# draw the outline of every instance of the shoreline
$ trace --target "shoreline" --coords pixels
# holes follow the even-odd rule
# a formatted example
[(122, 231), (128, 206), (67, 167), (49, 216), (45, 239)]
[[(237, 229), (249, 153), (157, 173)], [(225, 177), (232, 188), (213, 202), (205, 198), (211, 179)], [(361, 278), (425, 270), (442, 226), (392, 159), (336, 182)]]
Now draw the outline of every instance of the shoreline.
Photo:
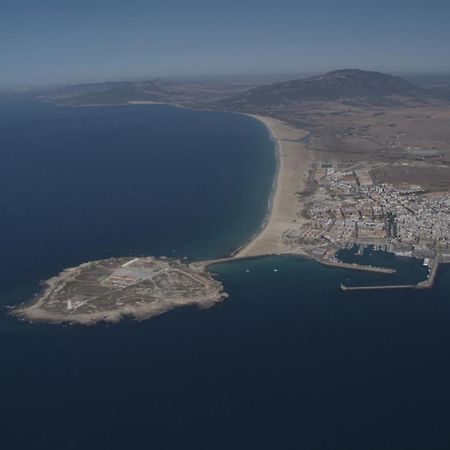
[[(205, 260), (190, 261), (189, 266), (207, 272), (212, 265), (232, 262), (240, 260), (255, 259), (270, 256), (295, 256), (312, 260), (322, 265), (345, 269), (384, 273), (392, 273), (396, 270), (386, 268), (344, 263), (340, 261), (332, 261), (314, 256), (301, 247), (292, 248), (283, 239), (284, 233), (294, 226), (300, 225), (307, 220), (300, 215), (305, 202), (300, 195), (305, 189), (311, 165), (315, 159), (312, 151), (306, 148), (305, 139), (309, 134), (307, 130), (295, 128), (287, 123), (271, 117), (245, 113), (233, 112), (233, 113), (253, 118), (263, 124), (274, 146), (276, 165), (266, 212), (260, 227), (249, 239), (227, 256)], [(180, 306), (177, 302), (169, 302), (163, 306), (129, 310), (124, 313), (133, 316), (139, 320), (149, 318)], [(45, 282), (44, 291), (38, 298), (43, 297), (54, 290), (56, 281), (66, 277), (70, 278), (78, 270), (93, 263), (91, 260), (76, 267), (70, 267)], [(81, 323), (93, 323), (104, 320), (114, 322), (119, 320), (125, 315), (120, 308), (108, 314), (107, 318), (90, 317), (79, 321)], [(203, 306), (215, 303), (228, 296), (221, 291), (220, 299), (207, 298), (181, 303), (185, 305), (192, 304)], [(436, 260), (430, 279), (417, 284), (414, 288), (425, 289), (433, 287), (438, 265)], [(127, 105), (159, 104), (188, 109), (180, 105), (167, 103), (142, 101), (143, 102), (128, 102)], [(341, 290), (371, 289), (373, 287), (347, 288), (341, 284)], [(25, 306), (15, 308), (21, 317), (20, 311), (28, 308), (33, 309), (28, 302)], [(412, 286), (394, 286), (376, 287), (377, 290)], [(29, 319), (46, 320), (42, 317), (23, 314)], [(65, 317), (60, 317), (56, 322), (63, 322)], [(113, 105), (88, 105), (92, 106), (115, 106)], [(30, 299), (31, 305), (38, 300)]]
[[(306, 130), (294, 128), (288, 124), (275, 118), (247, 113), (236, 113), (255, 119), (264, 125), (274, 146), (276, 161), (276, 167), (266, 213), (259, 229), (243, 244), (237, 248), (227, 256), (196, 262), (206, 269), (211, 265), (247, 259), (254, 259), (269, 256), (299, 256), (322, 263), (321, 259), (316, 258), (300, 248), (294, 250), (284, 243), (282, 236), (284, 231), (294, 223), (302, 219), (295, 214), (295, 210), (299, 208), (300, 202), (297, 193), (302, 191), (305, 185), (307, 174), (312, 161), (311, 152), (307, 150), (303, 142), (304, 138), (309, 134)], [(286, 159), (291, 159), (291, 169), (287, 168)], [(371, 270), (363, 268), (361, 270)]]
[[(294, 128), (286, 123), (272, 117), (234, 111), (228, 111), (231, 113), (253, 118), (264, 125), (269, 135), (269, 139), (273, 142), (276, 160), (276, 167), (266, 213), (258, 230), (243, 243), (228, 255), (221, 258), (216, 258), (212, 260), (229, 260), (275, 255), (292, 254), (292, 249), (283, 242), (282, 233), (294, 222), (301, 219), (294, 215), (294, 211), (299, 207), (299, 200), (295, 193), (303, 191), (304, 185), (304, 177), (311, 163), (310, 151), (304, 146), (303, 139), (309, 134), (306, 130)], [(72, 105), (57, 104), (64, 107), (98, 107), (154, 105), (165, 105), (195, 111), (209, 111), (189, 107), (178, 104), (143, 100), (145, 101), (131, 101), (106, 105), (96, 104)], [(314, 259), (307, 252), (297, 249), (295, 254)], [(286, 162), (287, 156), (291, 161), (290, 174)], [(207, 267), (210, 263), (206, 260), (197, 262)]]
[[(287, 123), (273, 117), (235, 111), (225, 111), (232, 114), (237, 114), (253, 118), (263, 124), (268, 131), (270, 140), (275, 144), (276, 168), (266, 213), (259, 229), (243, 243), (226, 256), (204, 260), (192, 261), (206, 268), (211, 265), (220, 263), (231, 262), (235, 260), (255, 258), (267, 256), (298, 256), (313, 260), (324, 265), (358, 270), (390, 272), (382, 268), (378, 268), (356, 264), (349, 265), (343, 262), (326, 260), (315, 256), (299, 247), (293, 249), (283, 242), (282, 234), (286, 231), (293, 222), (304, 221), (302, 217), (292, 213), (295, 209), (299, 210), (302, 206), (301, 199), (297, 196), (305, 186), (305, 177), (308, 173), (308, 169), (314, 160), (312, 151), (306, 148), (303, 140), (310, 134), (307, 130), (295, 128)], [(56, 102), (57, 106), (74, 107), (89, 107), (134, 106), (155, 104), (168, 106), (195, 111), (212, 111), (212, 110), (190, 107), (175, 103), (144, 100), (140, 100), (121, 103), (105, 104), (65, 105)], [(286, 162), (287, 158), (296, 170), (286, 170)], [(293, 174), (297, 176), (297, 180), (293, 179)], [(281, 200), (285, 200), (284, 205)]]
[[(312, 161), (311, 153), (304, 145), (303, 140), (309, 133), (302, 129), (297, 129), (282, 121), (272, 117), (234, 111), (230, 111), (227, 113), (237, 114), (255, 119), (264, 125), (269, 135), (269, 139), (273, 142), (276, 160), (276, 167), (266, 213), (258, 230), (243, 243), (228, 255), (221, 258), (212, 259), (229, 260), (273, 255), (292, 254), (292, 249), (283, 242), (282, 235), (285, 230), (295, 222), (303, 219), (295, 215), (295, 211), (299, 206), (300, 201), (296, 194), (302, 191), (305, 185), (305, 176)], [(70, 105), (58, 104), (64, 107), (109, 107), (116, 106), (165, 105), (195, 111), (209, 111), (205, 109), (198, 109), (169, 102), (145, 101), (131, 101), (120, 103), (104, 105), (98, 104)], [(297, 248), (295, 254), (314, 259), (310, 254)], [(208, 261), (196, 261), (208, 265)], [(290, 159), (289, 168), (285, 160)]]
[(256, 232), (247, 240), (230, 254), (230, 257), (238, 259), (241, 253), (244, 252), (247, 247), (253, 243), (264, 230), (269, 223), (272, 212), (274, 199), (276, 195), (280, 173), (280, 166), (281, 160), (279, 144), (279, 140), (274, 135), (272, 128), (264, 121), (264, 117), (246, 113), (242, 113), (242, 115), (252, 118), (263, 124), (268, 132), (270, 141), (273, 143), (276, 163), (273, 179), (272, 181), (270, 194), (267, 203), (267, 208), (262, 223)]
[[(282, 234), (284, 230), (280, 231), (286, 220), (286, 215), (280, 214), (280, 202), (282, 194), (280, 186), (284, 181), (286, 191), (290, 191), (291, 197), (291, 213), (300, 202), (295, 192), (300, 192), (305, 185), (301, 178), (306, 176), (312, 160), (309, 154), (303, 166), (303, 173), (298, 173), (298, 182), (296, 186), (299, 190), (292, 189), (292, 184), (286, 175), (286, 145), (293, 154), (293, 158), (297, 160), (297, 165), (309, 152), (304, 145), (303, 140), (309, 134), (306, 130), (294, 128), (286, 123), (272, 117), (246, 113), (232, 112), (252, 118), (264, 125), (274, 146), (276, 165), (271, 191), (268, 201), (267, 210), (262, 223), (258, 230), (243, 244), (227, 256), (197, 262), (206, 269), (212, 265), (226, 263), (241, 260), (262, 258), (268, 256), (296, 256), (306, 258), (321, 263), (321, 260), (300, 249), (296, 249), (295, 253), (282, 240)], [(291, 214), (287, 218), (288, 224), (297, 219)]]
[[(326, 260), (315, 256), (300, 248), (293, 249), (283, 242), (282, 235), (293, 223), (303, 220), (292, 212), (301, 208), (301, 202), (297, 195), (304, 188), (309, 168), (314, 159), (311, 151), (305, 147), (304, 140), (309, 134), (307, 130), (295, 128), (285, 122), (273, 117), (235, 111), (228, 112), (252, 118), (264, 125), (274, 146), (276, 166), (265, 216), (258, 230), (243, 243), (228, 255), (221, 257), (204, 260), (192, 261), (206, 269), (211, 265), (268, 256), (297, 256), (312, 260), (326, 266), (363, 271), (369, 271), (381, 273), (391, 273), (390, 269)], [(132, 105), (136, 106), (153, 104), (170, 106), (193, 111), (209, 111), (176, 104), (154, 101), (130, 101), (111, 105), (69, 105), (74, 107), (87, 106), (121, 106)], [(289, 157), (291, 166), (290, 174), (286, 162)]]
[[(231, 257), (241, 259), (245, 257), (249, 258), (259, 256), (288, 254), (293, 252), (283, 241), (281, 234), (294, 223), (303, 219), (296, 215), (295, 211), (299, 209), (300, 203), (297, 193), (303, 191), (309, 167), (312, 159), (310, 153), (304, 145), (303, 140), (309, 133), (305, 130), (295, 129), (284, 122), (270, 117), (251, 114), (243, 114), (257, 120), (265, 126), (275, 147), (277, 164), (271, 193), (265, 218), (258, 232), (253, 235), (241, 248), (234, 252)], [(307, 252), (298, 252), (299, 255), (308, 256)]]
[[(228, 295), (223, 289), (223, 285), (213, 277), (211, 273), (194, 263), (188, 264), (176, 259), (145, 257), (123, 257), (92, 261), (68, 268), (41, 283), (41, 289), (30, 300), (13, 307), (9, 314), (21, 320), (59, 324), (93, 325), (100, 322), (109, 323), (116, 323), (125, 318), (132, 318), (139, 321), (151, 318), (181, 306), (196, 306), (202, 309), (206, 309), (226, 299)], [(185, 292), (177, 287), (180, 277), (190, 286)]]

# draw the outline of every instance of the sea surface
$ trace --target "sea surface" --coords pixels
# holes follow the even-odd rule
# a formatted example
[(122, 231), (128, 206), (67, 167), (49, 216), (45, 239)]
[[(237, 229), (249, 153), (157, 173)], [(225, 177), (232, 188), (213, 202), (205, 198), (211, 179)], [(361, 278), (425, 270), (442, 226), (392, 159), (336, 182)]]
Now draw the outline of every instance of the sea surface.
[(345, 248), (338, 251), (336, 256), (338, 260), (347, 263), (354, 263), (359, 265), (394, 269), (396, 271), (391, 274), (382, 274), (370, 272), (361, 273), (356, 277), (352, 275), (342, 280), (344, 286), (350, 286), (354, 285), (361, 286), (410, 285), (426, 280), (430, 272), (429, 268), (424, 265), (424, 259), (396, 255), (391, 252), (375, 249), (373, 245), (366, 245), (361, 247), (358, 245), (354, 245), (350, 248)]
[[(331, 268), (297, 257), (270, 257), (213, 266), (231, 298), (212, 309), (182, 308), (144, 322), (126, 320), (119, 324), (88, 327), (29, 324), (8, 316), (6, 306), (22, 302), (39, 289), (39, 281), (82, 261), (119, 255), (144, 254), (199, 258), (223, 256), (244, 243), (259, 229), (266, 213), (276, 163), (273, 145), (264, 126), (250, 118), (234, 114), (192, 111), (161, 105), (78, 108), (68, 108), (22, 99), (3, 100), (0, 104), (0, 413), (0, 450), (190, 449), (413, 450), (450, 448), (450, 272), (446, 266), (439, 271), (436, 287), (428, 291), (340, 292), (340, 281), (358, 284), (385, 280), (384, 276)], [(411, 276), (422, 275), (417, 262)], [(377, 254), (380, 261), (391, 257)]]

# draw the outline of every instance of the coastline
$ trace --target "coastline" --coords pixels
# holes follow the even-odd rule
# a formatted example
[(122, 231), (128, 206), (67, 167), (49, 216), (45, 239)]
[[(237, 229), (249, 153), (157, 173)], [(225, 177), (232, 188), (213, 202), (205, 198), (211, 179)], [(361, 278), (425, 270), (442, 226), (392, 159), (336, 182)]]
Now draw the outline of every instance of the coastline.
[[(50, 321), (48, 311), (43, 310), (52, 294), (63, 295), (67, 284), (71, 283), (81, 269), (102, 261), (89, 261), (78, 266), (68, 268), (45, 282), (43, 289), (25, 304), (17, 305), (11, 314), (22, 319), (55, 323), (74, 322), (86, 325), (101, 322), (116, 322), (125, 317), (132, 317), (138, 320), (144, 320), (181, 306), (194, 305), (203, 308), (211, 306), (227, 297), (220, 282), (214, 279), (214, 269), (210, 270), (210, 266), (247, 259), (255, 259), (273, 255), (282, 256), (296, 256), (315, 261), (322, 265), (339, 268), (389, 274), (396, 271), (392, 269), (346, 263), (339, 261), (320, 258), (300, 247), (292, 247), (284, 241), (284, 234), (290, 229), (303, 224), (306, 220), (301, 214), (305, 201), (301, 193), (306, 189), (311, 166), (315, 159), (314, 153), (306, 147), (305, 140), (309, 131), (296, 128), (283, 121), (270, 117), (236, 112), (236, 114), (253, 118), (264, 125), (274, 146), (276, 165), (266, 211), (259, 229), (242, 245), (224, 257), (200, 261), (193, 261), (183, 266), (209, 277), (211, 283), (218, 283), (217, 287), (193, 298), (173, 298), (169, 296), (163, 302), (131, 306), (118, 303), (116, 308), (105, 310), (76, 314), (66, 312), (52, 313)], [(416, 288), (425, 289), (433, 286), (438, 264), (437, 262), (429, 280), (417, 284)], [(146, 104), (163, 104), (158, 102), (128, 102), (133, 105)], [(370, 289), (373, 287), (346, 288), (341, 285), (342, 290)], [(386, 286), (375, 289), (382, 289), (413, 286)], [(73, 308), (71, 302), (66, 311), (71, 312)], [(166, 104), (171, 106), (188, 109), (176, 104)]]
[[(266, 128), (275, 146), (277, 165), (271, 195), (268, 201), (267, 213), (259, 231), (244, 245), (231, 255), (231, 259), (256, 257), (266, 255), (291, 253), (291, 249), (283, 242), (282, 233), (294, 223), (304, 220), (295, 213), (301, 206), (297, 193), (303, 191), (312, 159), (311, 153), (305, 147), (303, 140), (307, 135), (306, 130), (295, 129), (283, 122), (271, 117), (245, 114), (261, 122)], [(301, 253), (297, 252), (307, 257), (307, 252)]]
[[(259, 230), (243, 245), (226, 257), (197, 262), (206, 270), (213, 265), (248, 259), (254, 259), (272, 255), (283, 256), (296, 256), (312, 260), (322, 265), (337, 268), (384, 274), (390, 274), (395, 273), (395, 269), (330, 260), (315, 256), (299, 247), (293, 249), (283, 241), (283, 233), (295, 223), (296, 225), (306, 220), (295, 213), (302, 210), (302, 200), (297, 194), (303, 191), (308, 177), (308, 170), (314, 160), (312, 152), (305, 147), (304, 139), (309, 133), (305, 130), (294, 128), (288, 124), (272, 117), (244, 114), (261, 122), (266, 128), (275, 146), (277, 165), (270, 197), (268, 201), (267, 212)], [(430, 288), (434, 285), (435, 269), (431, 281), (427, 280), (414, 285), (415, 288), (424, 289)]]
[[(277, 190), (280, 166), (280, 159), (279, 140), (274, 135), (272, 128), (264, 121), (265, 117), (246, 113), (242, 113), (242, 115), (255, 119), (259, 122), (262, 123), (268, 132), (271, 142), (273, 143), (276, 163), (273, 179), (272, 181), (270, 194), (267, 203), (267, 208), (262, 222), (258, 230), (251, 235), (247, 240), (233, 251), (230, 255), (231, 258), (236, 259), (240, 257), (245, 258), (245, 255), (240, 256), (243, 251), (256, 240), (266, 227), (271, 217), (274, 198)], [(221, 259), (226, 260), (230, 257), (221, 258)]]
[[(283, 242), (282, 234), (295, 222), (305, 221), (294, 212), (302, 208), (297, 193), (303, 191), (308, 174), (308, 169), (313, 159), (311, 151), (306, 149), (303, 140), (309, 134), (306, 130), (294, 128), (285, 122), (268, 116), (230, 111), (230, 113), (242, 115), (253, 118), (263, 124), (275, 146), (276, 168), (266, 213), (259, 229), (245, 242), (228, 255), (221, 258), (197, 262), (207, 267), (215, 261), (230, 261), (236, 259), (250, 258), (273, 255), (293, 254), (292, 249)], [(73, 107), (123, 106), (130, 105), (135, 106), (153, 104), (166, 105), (189, 110), (202, 111), (198, 109), (172, 103), (144, 100), (105, 105), (90, 104), (82, 105), (61, 105)], [(308, 253), (297, 248), (294, 254), (309, 258), (316, 259)]]
[[(41, 291), (35, 294), (30, 300), (16, 306), (10, 311), (11, 315), (22, 320), (60, 324), (66, 323), (82, 325), (93, 325), (100, 322), (115, 323), (127, 317), (137, 320), (145, 320), (159, 315), (178, 307), (187, 306), (196, 306), (202, 309), (206, 309), (226, 299), (229, 295), (223, 291), (223, 285), (212, 276), (208, 271), (194, 263), (186, 264), (178, 260), (160, 259), (149, 257), (121, 257), (87, 262), (64, 270), (41, 284)], [(175, 286), (180, 276), (191, 283), (190, 288), (185, 293)], [(130, 276), (133, 282), (123, 282), (110, 280), (122, 280)], [(171, 284), (164, 280), (168, 277), (172, 280)], [(120, 271), (126, 271), (127, 275), (122, 275)]]
[[(215, 261), (230, 261), (237, 259), (249, 258), (273, 255), (293, 254), (292, 249), (283, 242), (282, 235), (294, 222), (299, 222), (305, 220), (294, 213), (301, 208), (300, 200), (296, 194), (303, 191), (308, 174), (308, 169), (313, 159), (311, 151), (306, 149), (303, 140), (308, 134), (307, 130), (297, 129), (280, 120), (267, 116), (261, 116), (256, 114), (235, 112), (229, 112), (253, 118), (263, 124), (267, 130), (275, 148), (276, 168), (265, 216), (258, 230), (230, 254), (221, 258), (197, 262), (208, 268)], [(103, 105), (92, 104), (80, 105), (61, 105), (64, 106), (77, 107), (122, 106), (131, 105), (135, 106), (153, 104), (165, 105), (197, 111), (198, 109), (187, 107), (179, 104), (153, 101), (129, 101), (122, 103)], [(310, 254), (297, 248), (295, 254), (314, 259)]]
[[(202, 267), (207, 269), (211, 265), (245, 259), (256, 258), (273, 255), (301, 256), (315, 261), (324, 265), (347, 269), (387, 273), (391, 273), (388, 269), (328, 260), (314, 255), (299, 247), (293, 248), (283, 241), (283, 234), (295, 223), (296, 227), (306, 221), (299, 213), (302, 209), (302, 198), (298, 195), (304, 190), (308, 175), (308, 170), (315, 159), (312, 151), (306, 148), (304, 141), (309, 134), (307, 130), (296, 128), (283, 121), (272, 117), (236, 111), (229, 111), (229, 113), (243, 115), (257, 120), (265, 126), (275, 147), (276, 167), (266, 213), (258, 230), (250, 236), (248, 240), (234, 250), (228, 255), (222, 257), (194, 262)], [(205, 109), (200, 109), (173, 103), (145, 100), (111, 104), (60, 105), (60, 106), (85, 107), (139, 105), (159, 104), (196, 111), (209, 111)], [(427, 284), (418, 288), (426, 288)]]

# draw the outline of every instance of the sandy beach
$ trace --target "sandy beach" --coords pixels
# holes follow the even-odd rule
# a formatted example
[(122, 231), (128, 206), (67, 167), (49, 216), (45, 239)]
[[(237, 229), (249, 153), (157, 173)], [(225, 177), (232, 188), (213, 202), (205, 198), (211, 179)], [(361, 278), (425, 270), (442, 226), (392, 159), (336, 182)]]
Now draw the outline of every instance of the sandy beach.
[(235, 258), (243, 258), (273, 254), (291, 253), (292, 249), (284, 243), (282, 237), (283, 233), (295, 223), (297, 224), (304, 220), (298, 213), (302, 209), (298, 193), (303, 191), (308, 177), (308, 169), (313, 159), (311, 152), (306, 149), (303, 140), (308, 133), (303, 130), (294, 128), (288, 124), (272, 118), (253, 115), (251, 116), (262, 122), (267, 128), (276, 144), (277, 149), (278, 165), (276, 178), (266, 221), (259, 234), (254, 237), (250, 242), (234, 255)]

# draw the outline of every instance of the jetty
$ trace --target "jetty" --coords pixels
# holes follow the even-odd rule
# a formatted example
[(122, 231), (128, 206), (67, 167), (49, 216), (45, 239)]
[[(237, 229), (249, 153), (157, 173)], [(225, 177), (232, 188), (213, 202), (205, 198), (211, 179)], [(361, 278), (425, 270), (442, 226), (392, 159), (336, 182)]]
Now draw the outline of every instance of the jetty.
[(430, 259), (427, 264), (430, 269), (427, 279), (419, 282), (415, 284), (383, 285), (356, 286), (345, 286), (342, 282), (339, 288), (343, 291), (362, 291), (394, 289), (428, 289), (433, 287), (441, 260), (440, 262), (439, 254), (434, 259)]
[(340, 286), (340, 287), (342, 291), (360, 291), (375, 290), (398, 289), (410, 289), (417, 288), (417, 284), (405, 285), (383, 285), (361, 286), (345, 286), (342, 282)]
[(341, 268), (355, 270), (370, 272), (388, 274), (392, 274), (396, 272), (395, 269), (382, 267), (378, 267), (369, 265), (364, 265), (353, 263), (347, 263), (336, 260), (328, 259), (313, 257), (313, 259), (324, 265)]
[(428, 267), (430, 268), (430, 271), (428, 276), (426, 280), (417, 283), (416, 288), (419, 289), (424, 289), (431, 288), (434, 284), (436, 277), (439, 265), (441, 261), (439, 257), (439, 255), (437, 255), (434, 259), (430, 259), (428, 263)]
[(315, 256), (309, 253), (300, 254), (288, 253), (276, 253), (257, 255), (241, 255), (235, 252), (232, 256), (214, 259), (198, 262), (202, 267), (207, 268), (212, 265), (237, 261), (242, 260), (257, 259), (269, 256), (292, 256), (303, 257), (315, 260), (321, 264), (333, 267), (355, 270), (378, 273), (389, 274), (396, 273), (395, 269), (389, 268), (379, 267), (368, 265), (362, 265), (354, 263), (347, 263), (332, 259), (323, 258)]

